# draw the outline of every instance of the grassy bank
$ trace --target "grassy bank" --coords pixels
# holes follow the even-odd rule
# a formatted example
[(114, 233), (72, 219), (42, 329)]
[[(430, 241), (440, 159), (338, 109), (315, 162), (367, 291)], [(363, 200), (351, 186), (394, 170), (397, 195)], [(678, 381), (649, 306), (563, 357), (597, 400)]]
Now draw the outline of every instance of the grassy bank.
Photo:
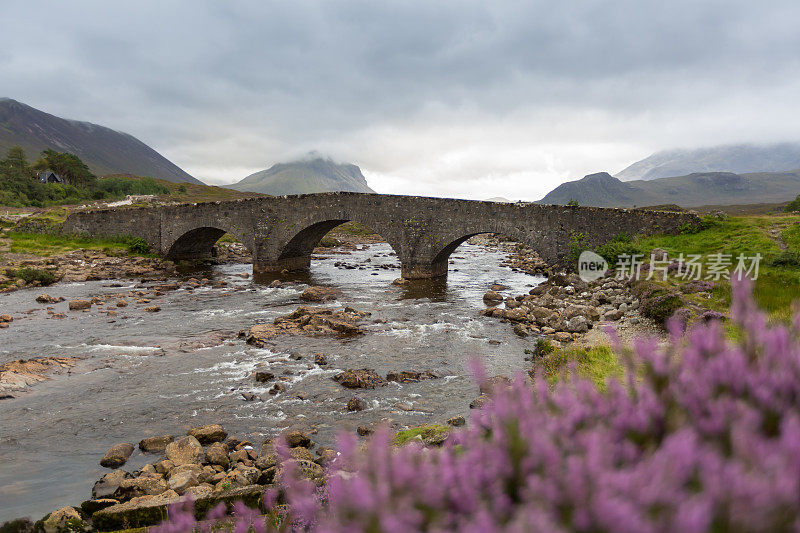
[[(755, 291), (756, 300), (773, 318), (788, 319), (792, 313), (793, 302), (800, 297), (800, 215), (778, 215), (774, 216), (748, 216), (717, 219), (708, 217), (704, 219), (703, 230), (676, 235), (642, 236), (632, 239), (628, 244), (620, 244), (615, 248), (626, 253), (640, 253), (649, 258), (650, 251), (657, 248), (666, 250), (672, 260), (680, 255), (700, 254), (705, 257), (719, 253), (731, 255), (735, 267), (737, 255), (753, 256), (760, 253), (761, 257)], [(707, 293), (700, 296), (688, 294), (685, 298), (717, 311), (726, 312), (730, 302), (730, 283), (726, 280), (717, 280), (709, 298)], [(664, 288), (670, 290), (679, 288), (686, 280), (672, 274), (666, 282), (661, 281), (660, 272), (654, 276)]]
[(14, 232), (8, 232), (3, 236), (11, 241), (8, 251), (12, 253), (32, 254), (42, 256), (48, 256), (65, 253), (81, 249), (102, 251), (113, 255), (121, 253), (148, 256), (153, 256), (148, 251), (147, 245), (141, 238), (133, 237), (95, 238), (61, 235)]

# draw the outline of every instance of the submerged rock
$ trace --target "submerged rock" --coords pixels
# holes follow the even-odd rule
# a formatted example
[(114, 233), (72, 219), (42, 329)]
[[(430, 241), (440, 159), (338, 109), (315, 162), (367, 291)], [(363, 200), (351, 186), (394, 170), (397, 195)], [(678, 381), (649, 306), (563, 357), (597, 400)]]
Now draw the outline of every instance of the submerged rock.
[(101, 466), (109, 468), (118, 468), (127, 462), (134, 450), (134, 445), (127, 443), (122, 443), (114, 445), (110, 448), (100, 462)]
[(372, 369), (365, 368), (363, 369), (348, 369), (341, 373), (336, 375), (332, 379), (347, 388), (368, 388), (372, 389), (386, 384), (385, 380)]
[(174, 437), (170, 435), (164, 435), (162, 436), (155, 436), (146, 438), (141, 440), (138, 445), (141, 450), (146, 453), (159, 453), (163, 452), (168, 444), (174, 440)]
[(321, 302), (335, 300), (342, 296), (342, 292), (338, 289), (329, 287), (317, 286), (310, 286), (304, 290), (300, 297), (301, 300), (313, 302)]

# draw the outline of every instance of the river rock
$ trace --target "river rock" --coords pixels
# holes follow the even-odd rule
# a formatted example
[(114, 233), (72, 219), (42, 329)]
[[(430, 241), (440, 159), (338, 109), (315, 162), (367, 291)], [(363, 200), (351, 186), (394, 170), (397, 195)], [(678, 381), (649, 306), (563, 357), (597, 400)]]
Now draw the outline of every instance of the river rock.
[(64, 297), (53, 297), (45, 293), (43, 293), (36, 298), (36, 302), (44, 304), (51, 304), (58, 303), (64, 301)]
[(264, 371), (257, 371), (253, 374), (256, 382), (264, 383), (272, 380), (276, 377), (272, 372)]
[(462, 416), (457, 416), (451, 418), (447, 420), (447, 424), (453, 427), (460, 427), (465, 425), (466, 423), (465, 418)]
[(179, 439), (166, 445), (166, 457), (176, 465), (190, 464), (195, 463), (200, 463), (205, 456), (202, 446), (195, 437), (190, 435)]
[(365, 369), (348, 369), (341, 373), (336, 375), (332, 379), (347, 388), (375, 388), (386, 384), (382, 377), (377, 374), (373, 369), (363, 368)]
[(7, 314), (4, 314), (0, 315), (0, 323), (8, 323), (13, 322), (13, 318), (12, 315)]
[(162, 309), (158, 306), (150, 306), (143, 309), (147, 312), (154, 313), (161, 311), (160, 310)]
[(486, 379), (482, 384), (481, 382), (479, 389), (481, 394), (491, 394), (496, 388), (501, 387), (507, 387), (511, 385), (511, 381), (508, 377), (501, 375), (496, 375)]
[(174, 437), (170, 435), (164, 435), (162, 436), (155, 436), (146, 438), (141, 440), (138, 445), (141, 451), (148, 453), (159, 453), (163, 452), (168, 444), (174, 440)]
[(114, 445), (110, 448), (100, 462), (101, 466), (109, 468), (118, 468), (127, 462), (134, 450), (134, 445), (127, 443), (122, 443)]
[(329, 287), (317, 286), (310, 286), (303, 291), (300, 296), (301, 300), (313, 302), (323, 302), (337, 299), (342, 296), (342, 292), (338, 289)]
[(311, 439), (307, 435), (300, 431), (296, 430), (292, 430), (282, 433), (283, 437), (286, 443), (290, 448), (299, 447), (303, 447), (307, 448), (311, 446)]
[(311, 451), (304, 447), (295, 447), (291, 448), (289, 452), (291, 457), (298, 460), (314, 461), (314, 456)]
[(227, 447), (223, 443), (217, 442), (208, 447), (205, 453), (207, 462), (212, 465), (218, 465), (227, 468), (229, 464), (228, 452)]
[(128, 304), (126, 300), (122, 299), (121, 299), (117, 301), (116, 305), (118, 308), (122, 308), (127, 306)]
[(176, 466), (172, 461), (168, 460), (163, 460), (157, 462), (153, 465), (157, 473), (165, 475)]
[(135, 478), (127, 478), (122, 480), (113, 497), (120, 501), (126, 501), (136, 497), (151, 495), (158, 495), (168, 490), (167, 482), (159, 475), (142, 475)]
[(92, 499), (102, 499), (112, 497), (122, 481), (131, 477), (131, 474), (122, 470), (116, 470), (106, 474), (99, 480), (95, 483), (92, 489)]
[(277, 453), (273, 452), (271, 453), (264, 454), (257, 459), (255, 463), (256, 467), (262, 470), (266, 470), (277, 466), (280, 462), (280, 458)]
[(510, 321), (519, 322), (526, 320), (527, 316), (526, 315), (525, 309), (521, 308), (512, 308), (505, 310), (504, 317)]
[(570, 319), (567, 324), (567, 331), (574, 333), (585, 333), (589, 330), (587, 321), (585, 317), (581, 315), (577, 315)]
[(348, 401), (347, 406), (347, 411), (360, 411), (364, 410), (367, 406), (366, 402), (362, 399), (356, 396), (354, 396)]
[(418, 372), (420, 371), (403, 371), (399, 372), (391, 372), (387, 374), (386, 381), (404, 383), (411, 383), (429, 379), (438, 379), (438, 376), (430, 371)]
[(67, 506), (50, 513), (43, 522), (42, 526), (45, 533), (59, 533), (63, 531), (73, 531), (80, 526), (84, 522), (79, 513), (75, 508)]
[(210, 444), (216, 442), (224, 441), (227, 435), (223, 428), (220, 424), (210, 424), (190, 429), (187, 433), (187, 435), (195, 437), (199, 442), (201, 444)]
[(490, 396), (487, 394), (482, 394), (474, 399), (469, 405), (470, 409), (480, 409), (490, 400)]
[(68, 305), (70, 310), (83, 310), (91, 308), (93, 302), (89, 300), (75, 299), (77, 300), (71, 300)]
[(502, 295), (497, 292), (493, 290), (489, 290), (484, 294), (483, 298), (484, 302), (491, 303), (495, 303), (502, 302), (504, 299)]
[(185, 493), (187, 489), (198, 485), (199, 483), (197, 476), (193, 471), (187, 470), (171, 475), (168, 482), (169, 489), (173, 490), (179, 494)]
[(318, 353), (319, 354), (315, 354), (315, 361), (314, 359), (315, 364), (322, 366), (324, 366), (328, 364), (328, 360), (326, 356), (324, 354)]

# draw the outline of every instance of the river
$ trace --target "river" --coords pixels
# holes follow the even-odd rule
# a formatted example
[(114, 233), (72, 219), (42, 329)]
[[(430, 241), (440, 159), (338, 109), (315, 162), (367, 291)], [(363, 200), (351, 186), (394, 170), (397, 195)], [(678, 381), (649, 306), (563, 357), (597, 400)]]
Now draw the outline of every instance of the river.
[[(169, 291), (156, 301), (162, 311), (150, 314), (126, 295), (138, 286), (134, 281), (99, 281), (53, 285), (46, 292), (67, 299), (53, 310), (67, 314), (67, 319), (50, 319), (45, 305), (34, 302), (43, 289), (27, 289), (0, 295), (0, 311), (15, 316), (10, 328), (0, 331), (0, 362), (47, 356), (71, 356), (83, 358), (70, 371), (57, 372), (47, 381), (0, 402), (0, 522), (24, 515), (36, 520), (51, 510), (88, 499), (94, 482), (107, 471), (97, 463), (111, 445), (161, 434), (183, 434), (189, 427), (220, 422), (231, 435), (258, 443), (290, 426), (315, 431), (314, 442), (331, 445), (337, 431), (389, 422), (400, 428), (423, 423), (442, 423), (450, 417), (469, 414), (469, 402), (479, 394), (464, 365), (470, 357), (482, 357), (490, 373), (510, 375), (524, 366), (524, 351), (533, 341), (515, 336), (508, 325), (480, 315), (483, 294), (495, 282), (512, 287), (506, 294), (522, 294), (544, 280), (501, 266), (505, 252), (466, 242), (452, 255), (448, 280), (414, 282), (401, 287), (390, 284), (399, 274), (399, 263), (387, 244), (365, 245), (347, 255), (332, 253), (315, 257), (306, 283), (341, 288), (344, 296), (330, 306), (346, 305), (372, 314), (364, 322), (366, 334), (347, 339), (287, 335), (266, 350), (248, 346), (235, 332), (293, 311), (301, 302), (298, 297), (306, 285), (297, 283), (274, 289), (239, 276), (252, 271), (250, 264), (231, 264), (185, 275), (228, 281), (228, 287)], [(345, 389), (330, 378), (345, 368), (366, 368), (382, 373), (403, 370), (430, 370), (441, 379), (355, 391)], [(67, 300), (117, 292), (131, 303), (112, 318), (94, 309), (88, 312), (67, 311)], [(271, 384), (256, 384), (250, 376), (258, 363), (266, 363), (275, 375), (288, 377), (286, 392), (271, 396), (266, 394)], [(367, 401), (367, 410), (349, 413), (344, 405), (355, 394)], [(154, 459), (136, 451), (124, 469), (133, 470)], [(264, 394), (265, 401), (245, 401), (241, 392)], [(324, 354), (330, 363), (322, 367), (313, 363), (316, 353)]]

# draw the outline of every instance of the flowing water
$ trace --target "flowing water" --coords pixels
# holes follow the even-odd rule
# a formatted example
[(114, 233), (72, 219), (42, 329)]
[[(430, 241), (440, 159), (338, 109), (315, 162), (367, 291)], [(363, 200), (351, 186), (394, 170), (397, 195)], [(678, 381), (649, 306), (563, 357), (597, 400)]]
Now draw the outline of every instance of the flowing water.
[[(55, 311), (67, 314), (67, 319), (49, 319), (45, 307), (33, 300), (43, 290), (29, 289), (0, 295), (0, 311), (16, 317), (10, 328), (0, 331), (0, 362), (46, 356), (72, 356), (82, 358), (75, 367), (0, 403), (0, 522), (24, 515), (35, 519), (63, 505), (74, 505), (90, 497), (92, 484), (107, 471), (97, 464), (110, 445), (162, 434), (183, 434), (189, 427), (220, 422), (229, 434), (258, 443), (290, 426), (314, 431), (315, 442), (332, 445), (336, 432), (386, 422), (398, 427), (437, 422), (469, 412), (468, 404), (479, 394), (464, 365), (470, 357), (481, 357), (492, 374), (512, 374), (523, 367), (524, 351), (533, 341), (514, 336), (509, 325), (479, 315), (485, 290), (497, 281), (513, 288), (506, 294), (520, 294), (543, 280), (500, 266), (506, 253), (467, 243), (453, 253), (448, 280), (416, 282), (401, 287), (390, 284), (399, 274), (399, 264), (387, 244), (366, 245), (348, 255), (316, 255), (306, 283), (336, 287), (345, 293), (332, 307), (347, 305), (372, 314), (364, 322), (365, 335), (350, 338), (285, 336), (263, 349), (248, 345), (235, 333), (258, 323), (269, 322), (302, 304), (298, 297), (306, 285), (301, 282), (274, 289), (238, 276), (252, 270), (249, 264), (222, 265), (200, 274), (229, 282), (227, 287), (171, 291), (152, 303), (162, 307), (159, 313), (148, 313), (126, 296), (138, 283), (102, 281), (54, 285), (47, 292), (70, 300), (118, 292), (131, 304), (112, 318), (94, 309), (89, 312), (67, 312), (67, 301), (54, 305)], [(355, 391), (343, 388), (330, 378), (346, 368), (373, 368), (380, 374), (402, 370), (431, 370), (441, 379)], [(266, 395), (271, 384), (256, 384), (250, 374), (262, 362), (288, 386), (284, 393)], [(355, 393), (367, 402), (367, 410), (349, 413), (344, 406)], [(124, 469), (132, 470), (155, 459), (136, 451)], [(244, 401), (242, 391), (263, 395), (264, 401)], [(318, 352), (329, 359), (325, 367), (313, 363)]]

